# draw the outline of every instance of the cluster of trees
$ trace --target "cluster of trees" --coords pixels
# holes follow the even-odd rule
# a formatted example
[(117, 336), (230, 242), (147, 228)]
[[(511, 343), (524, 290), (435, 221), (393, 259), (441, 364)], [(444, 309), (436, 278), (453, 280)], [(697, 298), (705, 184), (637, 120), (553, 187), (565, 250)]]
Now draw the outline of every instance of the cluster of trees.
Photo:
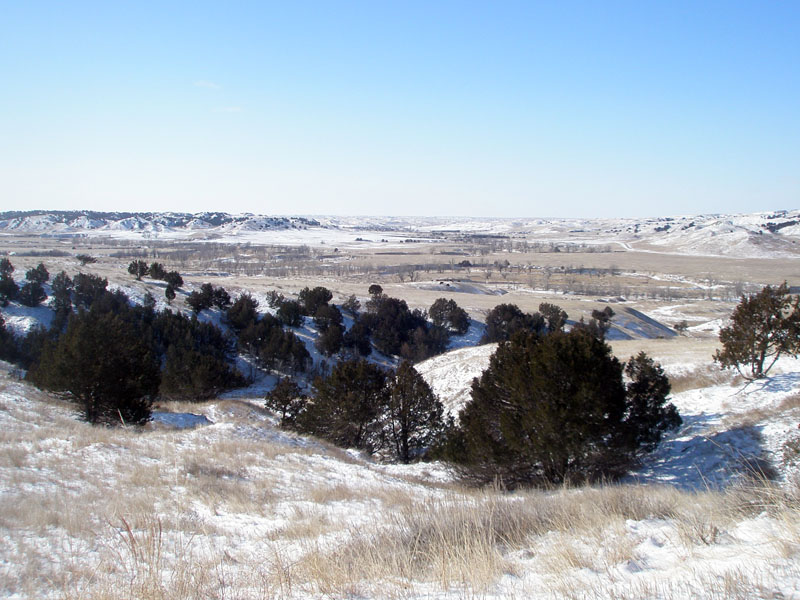
[(224, 390), (245, 384), (245, 380), (232, 364), (235, 354), (235, 342), (216, 327), (168, 310), (156, 312), (151, 302), (135, 307), (122, 291), (108, 291), (106, 279), (95, 275), (78, 273), (73, 279), (63, 271), (52, 279), (54, 318), (50, 329), (34, 328), (24, 338), (16, 339), (0, 326), (0, 352), (3, 358), (13, 360), (28, 369), (27, 378), (41, 388), (63, 393), (80, 404), (85, 419), (93, 423), (117, 423), (138, 424), (148, 420), (153, 400), (157, 397), (191, 400), (198, 400), (214, 397)]
[(259, 303), (251, 294), (244, 292), (229, 307), (225, 313), (228, 325), (237, 334), (239, 351), (254, 358), (259, 366), (267, 370), (279, 369), (295, 373), (307, 370), (311, 363), (311, 358), (303, 342), (291, 331), (286, 331), (281, 320), (269, 314), (260, 315), (258, 311)]
[(192, 310), (194, 314), (198, 314), (202, 311), (210, 308), (215, 307), (221, 310), (227, 310), (232, 304), (231, 298), (227, 291), (222, 287), (215, 287), (209, 283), (203, 283), (198, 291), (196, 290), (191, 292), (186, 299), (186, 303)]
[(20, 288), (13, 278), (12, 274), (15, 268), (8, 258), (2, 258), (0, 262), (0, 306), (7, 306), (11, 300), (16, 300), (25, 305), (32, 307), (37, 306), (47, 299), (47, 295), (44, 289), (44, 285), (49, 279), (49, 273), (44, 264), (40, 263), (35, 267), (28, 270), (25, 275), (26, 281)]
[(469, 317), (453, 300), (441, 299), (434, 301), (430, 322), (428, 312), (418, 309), (411, 310), (405, 301), (387, 296), (379, 285), (375, 284), (369, 288), (370, 298), (367, 302), (364, 312), (355, 316), (353, 328), (348, 333), (346, 343), (363, 355), (362, 348), (366, 349), (369, 342), (383, 354), (399, 356), (406, 361), (417, 362), (444, 352), (447, 348), (451, 335), (455, 333), (464, 333), (469, 327)]
[[(404, 361), (396, 371), (387, 371), (361, 358), (338, 363), (328, 376), (315, 379), (311, 396), (306, 396), (295, 383), (283, 379), (266, 398), (266, 405), (279, 414), (282, 426), (304, 433), (316, 435), (341, 446), (358, 448), (371, 453), (389, 454), (403, 462), (430, 453), (454, 462), (467, 479), (482, 483), (500, 480), (507, 486), (586, 480), (617, 476), (625, 472), (638, 456), (655, 448), (664, 433), (682, 423), (675, 407), (666, 401), (671, 388), (662, 368), (642, 352), (625, 364), (616, 359), (602, 337), (602, 328), (578, 326), (565, 333), (566, 313), (554, 305), (541, 306), (542, 325), (532, 330), (528, 320), (499, 345), (482, 377), (473, 382), (472, 397), (460, 413), (458, 422), (445, 419), (441, 403), (409, 361)], [(498, 313), (513, 311), (503, 307)]]
[[(331, 303), (332, 292), (325, 287), (305, 288), (300, 291), (297, 301), (285, 299), (280, 293), (273, 292), (268, 295), (269, 305), (276, 309), (276, 316), (283, 323), (290, 326), (300, 326), (303, 317), (311, 317), (319, 332), (316, 344), (318, 350), (325, 356), (333, 356), (343, 352), (353, 358), (364, 358), (371, 354), (373, 346), (387, 356), (398, 356), (406, 360), (417, 362), (445, 351), (451, 335), (465, 333), (469, 327), (469, 318), (466, 312), (453, 301), (442, 298), (435, 301), (429, 312), (420, 309), (410, 310), (405, 301), (387, 296), (379, 285), (374, 284), (369, 288), (370, 298), (366, 304), (365, 311), (361, 313), (361, 304), (354, 295), (344, 301), (340, 308)], [(353, 322), (350, 328), (345, 328), (343, 312), (351, 316)]]
[(167, 285), (165, 289), (165, 297), (170, 305), (175, 298), (177, 290), (183, 287), (184, 283), (179, 271), (167, 271), (161, 263), (154, 262), (149, 265), (143, 260), (133, 260), (128, 267), (128, 273), (132, 274), (138, 282), (145, 276), (149, 276), (155, 280), (165, 281)]
[(442, 404), (422, 377), (406, 360), (395, 370), (386, 370), (363, 359), (355, 359), (338, 363), (327, 377), (315, 378), (313, 398), (309, 398), (291, 381), (282, 379), (266, 399), (266, 406), (280, 414), (282, 426), (304, 433), (316, 435), (342, 447), (358, 448), (370, 453), (389, 454), (404, 463), (420, 457), (427, 451), (440, 443), (446, 430)]

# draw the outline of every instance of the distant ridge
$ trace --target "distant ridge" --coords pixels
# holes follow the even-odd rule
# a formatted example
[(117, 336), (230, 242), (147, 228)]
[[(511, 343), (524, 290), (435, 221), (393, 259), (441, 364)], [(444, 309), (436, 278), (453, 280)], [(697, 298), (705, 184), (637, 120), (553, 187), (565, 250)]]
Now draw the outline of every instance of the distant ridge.
[(250, 213), (232, 214), (221, 212), (148, 212), (58, 211), (33, 210), (0, 212), (0, 232), (70, 237), (94, 233), (110, 236), (157, 236), (161, 237), (223, 239), (233, 243), (239, 234), (248, 234), (250, 242), (259, 240), (258, 234), (288, 230), (315, 229), (325, 235), (325, 229), (343, 232), (369, 232), (375, 238), (385, 232), (419, 235), (432, 240), (443, 240), (463, 236), (468, 242), (479, 239), (527, 241), (535, 246), (569, 244), (608, 251), (631, 251), (739, 258), (800, 258), (800, 209), (729, 215), (712, 214), (687, 216), (637, 218), (515, 218), (356, 216), (321, 216), (315, 217), (258, 215)]

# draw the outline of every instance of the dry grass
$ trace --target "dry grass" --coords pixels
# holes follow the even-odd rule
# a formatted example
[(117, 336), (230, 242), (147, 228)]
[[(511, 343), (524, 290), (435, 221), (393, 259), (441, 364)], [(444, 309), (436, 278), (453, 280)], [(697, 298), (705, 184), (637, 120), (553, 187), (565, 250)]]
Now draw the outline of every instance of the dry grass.
[[(508, 493), (495, 489), (478, 491), (382, 473), (345, 452), (284, 446), (253, 434), (270, 425), (244, 403), (228, 401), (203, 407), (217, 415), (217, 426), (190, 431), (146, 431), (94, 428), (76, 420), (62, 403), (11, 402), (6, 395), (1, 410), (14, 417), (0, 434), (0, 481), (7, 490), (0, 505), (0, 595), (30, 597), (167, 600), (195, 598), (268, 598), (323, 597), (418, 598), (426, 595), (579, 598), (770, 597), (800, 556), (800, 487), (755, 480), (726, 491), (684, 492), (671, 487), (616, 485)], [(643, 549), (653, 534), (637, 524), (657, 522), (663, 543), (681, 564), (674, 579), (647, 572), (630, 578), (626, 566), (642, 563)], [(704, 557), (722, 547), (747, 552), (748, 566), (702, 569)], [(764, 531), (757, 548), (736, 539), (741, 523), (760, 523)], [(787, 398), (776, 411), (796, 411), (800, 399)], [(311, 464), (319, 472), (303, 473)]]

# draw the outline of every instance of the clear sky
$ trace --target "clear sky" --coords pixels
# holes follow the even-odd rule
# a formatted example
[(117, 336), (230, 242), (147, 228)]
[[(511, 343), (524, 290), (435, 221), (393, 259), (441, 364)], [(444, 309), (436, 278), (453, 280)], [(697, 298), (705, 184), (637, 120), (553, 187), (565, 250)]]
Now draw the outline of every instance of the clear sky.
[(53, 209), (220, 211), (288, 214), (609, 217), (768, 210), (800, 207), (800, 2), (600, 1), (584, 2), (438, 1), (298, 2), (81, 2), (0, 0), (0, 210)]

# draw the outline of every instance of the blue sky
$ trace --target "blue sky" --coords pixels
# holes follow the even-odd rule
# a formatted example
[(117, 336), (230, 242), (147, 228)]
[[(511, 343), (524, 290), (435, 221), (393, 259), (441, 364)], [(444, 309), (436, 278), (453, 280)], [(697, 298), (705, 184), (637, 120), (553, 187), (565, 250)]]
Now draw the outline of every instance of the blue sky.
[(800, 2), (247, 2), (0, 2), (0, 209), (55, 209), (224, 211), (287, 214), (609, 217), (768, 210), (800, 207)]

